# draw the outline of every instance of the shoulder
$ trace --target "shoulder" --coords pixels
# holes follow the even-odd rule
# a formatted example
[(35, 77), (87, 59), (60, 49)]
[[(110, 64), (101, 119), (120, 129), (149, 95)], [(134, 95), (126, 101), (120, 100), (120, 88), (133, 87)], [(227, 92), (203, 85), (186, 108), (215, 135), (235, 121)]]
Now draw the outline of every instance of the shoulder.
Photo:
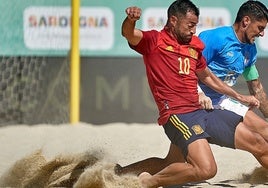
[(196, 48), (196, 49), (203, 50), (205, 46), (203, 42), (201, 41), (199, 37), (195, 36), (193, 36), (191, 41), (190, 44), (192, 46)]
[(200, 31), (200, 35), (204, 35), (212, 33), (220, 33), (232, 30), (232, 26), (220, 26), (222, 27), (218, 27), (202, 31), (201, 33)]
[(199, 34), (200, 39), (204, 42), (205, 46), (213, 47), (215, 49), (222, 49), (224, 46), (232, 44), (233, 42), (237, 42), (236, 35), (235, 35), (232, 27), (230, 26), (223, 26), (221, 27), (220, 27), (209, 30), (204, 31)]
[(142, 34), (141, 43), (146, 41), (150, 42), (148, 41), (157, 41), (157, 39), (159, 36), (159, 32), (155, 30), (145, 30), (147, 31), (141, 30)]
[(143, 34), (150, 35), (159, 35), (160, 32), (156, 30), (148, 30), (146, 31), (142, 31)]
[(154, 49), (157, 44), (157, 43), (159, 36), (159, 32), (155, 30), (146, 30), (148, 31), (141, 30), (142, 34), (142, 38), (141, 39), (137, 45), (130, 45), (130, 47), (139, 53), (144, 55), (149, 53)]
[(143, 36), (142, 39), (145, 40), (153, 40), (159, 37), (160, 33), (159, 31), (155, 30), (149, 30), (145, 31), (142, 31)]
[(226, 33), (228, 33), (232, 32), (232, 27), (230, 26), (223, 26), (221, 27), (220, 27), (212, 29), (207, 30), (200, 32), (199, 36), (201, 39), (205, 39), (210, 38), (208, 39), (213, 39), (217, 38), (218, 39), (222, 39), (226, 37), (227, 36)]

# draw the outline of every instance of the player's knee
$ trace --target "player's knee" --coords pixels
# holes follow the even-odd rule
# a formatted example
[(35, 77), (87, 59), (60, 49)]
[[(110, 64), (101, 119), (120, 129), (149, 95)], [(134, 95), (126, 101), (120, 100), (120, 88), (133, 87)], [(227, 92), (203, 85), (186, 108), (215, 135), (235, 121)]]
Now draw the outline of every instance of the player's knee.
[(260, 136), (256, 136), (254, 142), (254, 151), (255, 155), (261, 156), (266, 155), (268, 155), (268, 142), (265, 140)]
[(217, 173), (217, 169), (216, 165), (212, 165), (204, 167), (200, 169), (199, 168), (198, 175), (200, 179), (201, 180), (205, 180), (213, 178), (216, 174)]
[(210, 162), (206, 163), (205, 163), (200, 166), (194, 166), (195, 172), (193, 175), (194, 175), (196, 180), (198, 181), (205, 180), (212, 178), (216, 175), (217, 171), (217, 168), (216, 163)]

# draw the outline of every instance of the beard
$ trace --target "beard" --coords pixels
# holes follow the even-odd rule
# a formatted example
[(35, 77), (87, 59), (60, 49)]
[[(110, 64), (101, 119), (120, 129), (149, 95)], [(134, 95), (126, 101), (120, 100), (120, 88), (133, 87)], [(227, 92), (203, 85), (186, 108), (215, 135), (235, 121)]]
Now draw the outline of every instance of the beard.
[(178, 42), (181, 44), (189, 44), (190, 43), (192, 39), (192, 35), (185, 35), (187, 34), (183, 35), (178, 33), (176, 33), (176, 37)]
[(244, 39), (245, 43), (249, 44), (253, 44), (254, 42), (254, 40), (251, 40), (247, 34), (246, 32), (244, 35)]

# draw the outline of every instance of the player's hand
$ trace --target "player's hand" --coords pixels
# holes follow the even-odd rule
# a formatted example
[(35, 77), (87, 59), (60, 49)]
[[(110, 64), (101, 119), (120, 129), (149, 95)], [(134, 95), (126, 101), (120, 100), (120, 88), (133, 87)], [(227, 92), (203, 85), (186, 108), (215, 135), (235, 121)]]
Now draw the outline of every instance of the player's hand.
[(135, 7), (128, 7), (125, 11), (128, 17), (128, 19), (135, 21), (139, 20), (141, 16), (141, 14), (142, 12), (140, 8), (133, 6)]
[[(254, 97), (255, 96), (249, 95), (244, 96), (246, 95), (243, 96), (244, 103), (248, 104), (249, 108), (251, 109), (257, 107), (255, 108), (259, 108), (260, 104), (259, 100)], [(241, 102), (243, 102), (242, 100)]]
[(200, 92), (198, 93), (199, 97), (199, 102), (203, 109), (208, 109), (206, 110), (213, 109), (213, 107), (211, 99), (204, 94), (203, 92)]

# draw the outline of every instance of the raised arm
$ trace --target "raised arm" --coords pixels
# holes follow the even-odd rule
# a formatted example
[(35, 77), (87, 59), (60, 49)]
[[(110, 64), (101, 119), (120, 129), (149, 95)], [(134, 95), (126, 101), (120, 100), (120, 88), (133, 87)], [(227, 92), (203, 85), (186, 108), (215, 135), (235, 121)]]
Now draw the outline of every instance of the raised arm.
[(214, 90), (220, 93), (224, 94), (233, 98), (243, 103), (247, 104), (251, 107), (259, 107), (259, 100), (258, 100), (253, 96), (247, 95), (243, 95), (239, 93), (238, 93), (230, 87), (217, 77), (207, 68), (203, 71), (201, 71), (197, 72), (198, 77), (200, 80), (202, 82)]
[(141, 9), (137, 7), (128, 7), (125, 11), (127, 15), (127, 16), (123, 22), (122, 25), (122, 34), (127, 40), (130, 44), (135, 46), (136, 45), (139, 43), (143, 36), (142, 32), (138, 29), (135, 28), (136, 22), (136, 21), (140, 19), (141, 15)]

